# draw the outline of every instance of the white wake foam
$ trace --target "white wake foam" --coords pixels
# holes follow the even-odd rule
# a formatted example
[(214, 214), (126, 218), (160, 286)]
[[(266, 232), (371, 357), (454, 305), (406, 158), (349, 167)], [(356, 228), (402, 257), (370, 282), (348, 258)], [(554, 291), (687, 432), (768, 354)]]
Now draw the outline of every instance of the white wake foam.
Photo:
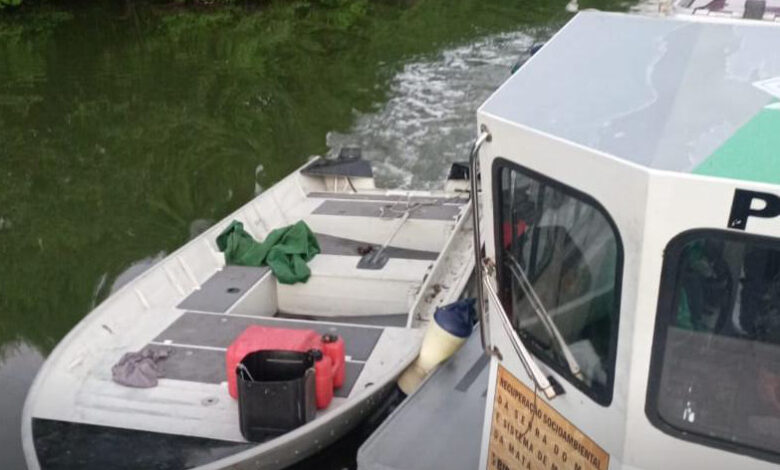
[(522, 32), (515, 32), (491, 36), (467, 45), (445, 50), (432, 57), (407, 63), (391, 81), (388, 101), (376, 112), (360, 115), (352, 129), (346, 134), (332, 132), (327, 135), (328, 146), (334, 154), (344, 145), (359, 145), (363, 150), (363, 157), (373, 162), (377, 184), (382, 187), (428, 189), (442, 185), (452, 161), (466, 161), (470, 144), (476, 133), (476, 109), (510, 75), (512, 66), (526, 54), (533, 41), (532, 37)]

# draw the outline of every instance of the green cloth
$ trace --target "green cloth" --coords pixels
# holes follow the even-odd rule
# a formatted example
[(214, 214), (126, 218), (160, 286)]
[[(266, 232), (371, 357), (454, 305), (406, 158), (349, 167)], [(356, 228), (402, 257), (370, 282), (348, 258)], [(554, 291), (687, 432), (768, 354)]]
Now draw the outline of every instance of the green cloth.
[(226, 264), (246, 266), (269, 266), (281, 284), (293, 284), (297, 282), (306, 282), (310, 276), (311, 272), (307, 264), (316, 254), (320, 253), (320, 247), (314, 235), (308, 226), (302, 220), (292, 225), (273, 230), (263, 242), (257, 242), (250, 234), (245, 231), (241, 222), (233, 221), (217, 238), (218, 249), (224, 253)]

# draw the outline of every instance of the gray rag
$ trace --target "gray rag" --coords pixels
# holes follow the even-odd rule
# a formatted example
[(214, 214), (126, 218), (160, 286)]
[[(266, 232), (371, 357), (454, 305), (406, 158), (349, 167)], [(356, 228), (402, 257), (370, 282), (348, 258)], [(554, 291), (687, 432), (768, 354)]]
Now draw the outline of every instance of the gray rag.
[(133, 352), (125, 353), (122, 357), (112, 368), (112, 377), (113, 381), (125, 386), (139, 388), (149, 388), (157, 386), (159, 378), (163, 376), (163, 369), (160, 363), (170, 355), (171, 351), (162, 349), (158, 350), (145, 349), (139, 352)]

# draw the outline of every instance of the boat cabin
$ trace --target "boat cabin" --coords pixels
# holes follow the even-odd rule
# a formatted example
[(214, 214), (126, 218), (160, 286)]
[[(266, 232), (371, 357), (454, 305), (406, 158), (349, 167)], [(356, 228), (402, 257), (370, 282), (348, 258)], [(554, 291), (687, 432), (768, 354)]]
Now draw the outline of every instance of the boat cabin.
[(480, 469), (770, 469), (780, 464), (780, 48), (780, 29), (774, 23), (697, 21), (594, 12), (580, 12), (481, 106), (477, 114), (483, 142), (478, 151), (482, 193), (483, 278), (488, 308), (482, 321), (484, 346), (491, 358)]

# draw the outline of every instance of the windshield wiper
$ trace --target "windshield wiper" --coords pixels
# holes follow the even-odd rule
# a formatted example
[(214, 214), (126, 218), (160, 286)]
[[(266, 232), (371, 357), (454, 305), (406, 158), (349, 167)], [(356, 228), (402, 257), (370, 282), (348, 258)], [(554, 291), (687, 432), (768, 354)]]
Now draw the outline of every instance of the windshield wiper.
[(480, 231), (480, 221), (478, 196), (479, 192), (479, 163), (478, 152), (482, 144), (491, 140), (490, 134), (484, 124), (480, 127), (480, 135), (474, 142), (469, 155), (470, 171), (470, 190), (473, 230), (473, 244), (475, 263), (476, 286), (481, 340), (484, 351), (491, 356), (496, 356), (499, 361), (503, 360), (500, 353), (496, 347), (490, 344), (489, 333), (489, 315), (486, 308), (484, 296), (484, 290), (488, 292), (490, 301), (498, 311), (497, 316), (508, 335), (510, 343), (529, 376), (537, 387), (542, 390), (548, 399), (552, 399), (565, 392), (552, 376), (546, 377), (512, 326), (497, 294), (490, 281), (490, 276), (486, 271), (486, 267), (482, 253), (483, 246), (481, 242)]
[(585, 378), (577, 361), (535, 290), (523, 268), (511, 252), (505, 252), (508, 260), (509, 270), (520, 286), (534, 311), (544, 326), (550, 336), (558, 347), (564, 358), (571, 373), (580, 380), (584, 382)]
[(511, 338), (510, 342), (522, 364), (528, 374), (535, 384), (545, 395), (548, 399), (552, 399), (559, 395), (563, 394), (563, 388), (556, 382), (552, 376), (546, 377), (512, 326), (507, 315), (495, 290), (490, 281), (490, 277), (483, 266), (481, 270), (482, 285), (488, 294), (488, 300), (498, 311), (498, 317), (502, 325)]

